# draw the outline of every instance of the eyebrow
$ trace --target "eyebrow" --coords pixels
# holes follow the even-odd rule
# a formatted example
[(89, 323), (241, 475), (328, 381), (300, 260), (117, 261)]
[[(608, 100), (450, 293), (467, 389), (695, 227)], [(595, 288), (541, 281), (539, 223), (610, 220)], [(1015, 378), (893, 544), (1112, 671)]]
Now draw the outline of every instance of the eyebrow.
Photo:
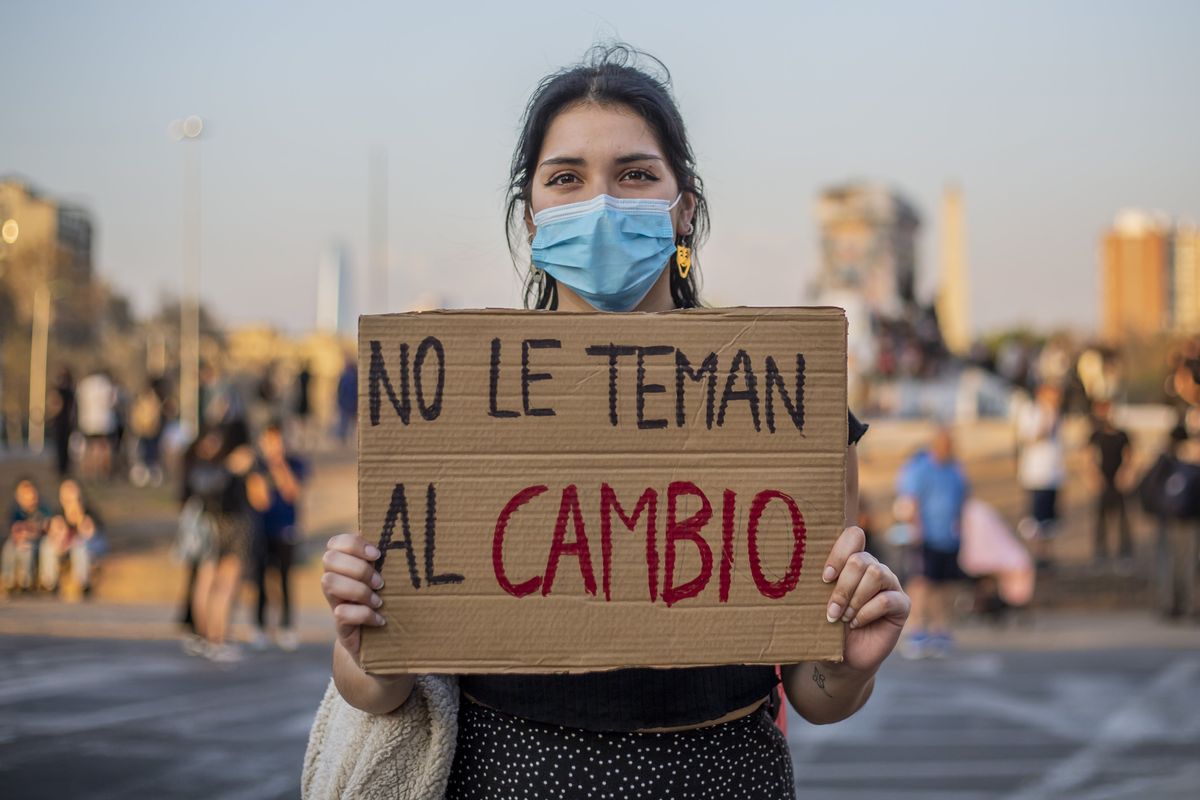
[(648, 153), (632, 153), (617, 158), (615, 163), (623, 164), (640, 161), (656, 160), (661, 161), (661, 157), (657, 155)]
[[(581, 166), (587, 164), (584, 158), (576, 156), (559, 156), (549, 158), (543, 161), (539, 166), (558, 165), (564, 165)], [(641, 161), (663, 160), (660, 156), (648, 153), (632, 153), (617, 157), (614, 161), (618, 164), (624, 164)]]

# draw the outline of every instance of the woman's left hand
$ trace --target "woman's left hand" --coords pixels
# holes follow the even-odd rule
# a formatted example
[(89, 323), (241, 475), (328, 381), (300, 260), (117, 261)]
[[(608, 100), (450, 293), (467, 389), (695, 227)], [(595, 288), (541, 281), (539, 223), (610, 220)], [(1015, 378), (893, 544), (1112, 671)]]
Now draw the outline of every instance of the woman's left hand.
[(847, 527), (838, 538), (823, 569), (823, 581), (835, 584), (827, 611), (827, 620), (849, 622), (844, 649), (844, 666), (860, 672), (873, 674), (895, 647), (909, 613), (910, 601), (893, 572), (876, 558), (865, 551), (866, 536), (860, 527)]

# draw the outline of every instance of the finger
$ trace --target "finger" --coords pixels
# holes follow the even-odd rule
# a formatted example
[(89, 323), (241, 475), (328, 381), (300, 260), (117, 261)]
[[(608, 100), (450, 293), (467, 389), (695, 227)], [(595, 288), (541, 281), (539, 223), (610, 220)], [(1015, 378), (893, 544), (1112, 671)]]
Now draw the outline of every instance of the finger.
[(327, 541), (327, 549), (340, 551), (366, 560), (373, 561), (379, 558), (380, 552), (378, 548), (370, 544), (358, 534), (347, 533), (335, 535)]
[(358, 626), (363, 625), (375, 627), (384, 625), (386, 621), (382, 614), (365, 605), (350, 603), (340, 603), (332, 610), (337, 624), (344, 626)]
[(382, 606), (382, 598), (374, 592), (365, 583), (331, 572), (327, 572), (322, 575), (321, 582), (322, 588), (333, 608), (340, 602), (356, 603), (375, 608)]
[(825, 583), (832, 583), (841, 573), (847, 561), (852, 555), (865, 549), (866, 539), (864, 531), (860, 527), (852, 526), (844, 529), (836, 541), (827, 560), (823, 570), (822, 579)]
[(327, 572), (333, 572), (353, 579), (368, 585), (375, 590), (383, 586), (382, 576), (376, 571), (372, 562), (335, 550), (326, 550), (323, 556), (322, 561)]
[(860, 551), (850, 555), (841, 571), (827, 607), (827, 621), (832, 622), (840, 621), (867, 569), (878, 560), (869, 554)]
[(892, 571), (885, 565), (877, 561), (867, 567), (841, 618), (841, 622), (851, 622), (855, 617), (857, 612), (862, 608), (875, 596), (884, 591), (901, 588)]
[(858, 612), (849, 625), (853, 629), (863, 627), (884, 618), (888, 618), (894, 621), (901, 628), (908, 616), (911, 605), (911, 601), (903, 591), (897, 590), (889, 590), (876, 595), (867, 602)]

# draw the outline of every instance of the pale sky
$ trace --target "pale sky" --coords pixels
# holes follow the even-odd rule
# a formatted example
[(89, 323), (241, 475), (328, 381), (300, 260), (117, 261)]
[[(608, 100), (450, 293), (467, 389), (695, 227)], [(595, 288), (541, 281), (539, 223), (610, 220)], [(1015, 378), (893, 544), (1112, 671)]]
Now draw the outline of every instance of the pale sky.
[(390, 293), (386, 307), (401, 311), (423, 295), (457, 307), (518, 305), (518, 286), (503, 238), (503, 192), (520, 114), (535, 83), (547, 72), (576, 61), (596, 39), (620, 38), (659, 57), (669, 66), (713, 207), (713, 234), (702, 258), (707, 300), (716, 304), (778, 305), (800, 302), (818, 263), (814, 198), (828, 184), (859, 177), (892, 185), (913, 200), (925, 218), (920, 251), (921, 287), (930, 292), (938, 269), (938, 214), (942, 186), (952, 180), (964, 187), (973, 321), (976, 332), (1019, 322), (1093, 329), (1098, 318), (1097, 241), (1102, 229), (1122, 207), (1142, 207), (1200, 221), (1200, 3), (1192, 2), (863, 2), (698, 3), (694, 2), (520, 2), (467, 4), (242, 2), (0, 2), (0, 174), (19, 173), (48, 193), (86, 203), (97, 221), (96, 268), (146, 312), (180, 286), (183, 146), (167, 138), (169, 121), (193, 113), (207, 119), (203, 161), (203, 297), (226, 323), (264, 321), (295, 331), (314, 322), (317, 262), (326, 243), (342, 238), (354, 254), (360, 311), (383, 309), (366, 301), (368, 153), (385, 146), (389, 155)]

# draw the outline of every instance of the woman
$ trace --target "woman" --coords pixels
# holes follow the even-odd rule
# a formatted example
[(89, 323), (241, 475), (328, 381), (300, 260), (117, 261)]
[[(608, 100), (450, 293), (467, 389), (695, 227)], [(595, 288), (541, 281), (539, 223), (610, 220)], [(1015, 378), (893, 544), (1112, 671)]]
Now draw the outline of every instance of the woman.
[[(532, 249), (525, 304), (557, 311), (666, 311), (700, 305), (696, 251), (708, 227), (707, 205), (685, 130), (666, 83), (635, 67), (636, 53), (624, 47), (594, 49), (587, 64), (547, 77), (532, 97), (512, 164), (508, 207), (510, 239), (527, 239)], [(787, 745), (765, 709), (778, 680), (771, 667), (728, 666), (666, 670), (630, 669), (571, 676), (464, 676), (457, 745), (446, 796), (454, 798), (527, 796), (589, 797), (613, 792), (620, 797), (706, 796), (718, 780), (729, 788), (722, 796), (793, 797), (793, 778)], [(862, 529), (846, 527), (824, 565), (823, 579), (833, 584), (827, 616), (850, 624), (842, 663), (802, 663), (782, 668), (783, 691), (795, 709), (813, 723), (835, 722), (855, 712), (870, 696), (876, 670), (894, 647), (908, 612), (908, 599), (890, 570), (865, 553)], [(378, 551), (359, 536), (344, 533), (329, 540), (322, 585), (337, 624), (333, 674), (338, 691), (353, 707), (383, 715), (404, 704), (413, 688), (412, 676), (369, 676), (356, 665), (362, 625), (383, 625), (378, 594), (383, 579), (372, 568)], [(850, 417), (846, 520), (857, 518), (857, 466), (854, 444), (866, 428)]]
[(40, 543), (46, 532), (50, 517), (50, 511), (41, 501), (39, 492), (31, 477), (21, 477), (15, 485), (6, 538), (0, 548), (0, 588), (6, 592), (36, 590), (36, 569)]
[(162, 481), (161, 456), (161, 443), (165, 421), (162, 398), (155, 380), (147, 382), (134, 400), (129, 417), (129, 424), (136, 441), (135, 462), (130, 471), (130, 479), (135, 486), (142, 487), (151, 484), (158, 486)]
[(68, 367), (60, 367), (51, 396), (51, 427), (55, 445), (55, 461), (57, 474), (60, 479), (66, 478), (70, 471), (70, 437), (76, 426), (76, 410), (75, 389), (72, 374)]
[(256, 649), (264, 649), (267, 643), (267, 604), (266, 573), (271, 566), (278, 571), (280, 584), (280, 614), (277, 642), (282, 649), (289, 651), (297, 649), (299, 640), (292, 626), (292, 615), (290, 570), (294, 560), (294, 554), (301, 535), (298, 516), (303, 484), (307, 474), (307, 464), (286, 449), (281, 422), (271, 420), (259, 436), (259, 462), (250, 485), (253, 492), (259, 490), (259, 481), (266, 496), (265, 508), (260, 512), (255, 538), (255, 580), (257, 592), (257, 631), (252, 642)]
[(1028, 493), (1030, 516), (1021, 521), (1019, 528), (1023, 536), (1031, 542), (1038, 568), (1050, 567), (1051, 561), (1050, 543), (1057, 534), (1059, 489), (1066, 477), (1065, 451), (1061, 433), (1062, 393), (1059, 387), (1050, 383), (1043, 383), (1038, 387), (1033, 402), (1022, 409), (1017, 420), (1017, 433), (1021, 446), (1018, 463), (1018, 478), (1021, 485)]
[(182, 498), (185, 505), (194, 497), (202, 507), (203, 514), (211, 522), (212, 538), (197, 556), (194, 584), (191, 591), (191, 612), (195, 635), (184, 644), (189, 653), (202, 654), (219, 663), (240, 661), (240, 652), (227, 641), (229, 623), (235, 599), (250, 552), (253, 533), (253, 509), (266, 509), (265, 492), (261, 478), (252, 472), (255, 458), (244, 423), (234, 422), (222, 426), (220, 432), (210, 431), (201, 435), (185, 459)]
[(61, 585), (62, 561), (68, 558), (72, 579), (79, 590), (85, 594), (90, 593), (92, 571), (96, 561), (106, 550), (102, 524), (98, 515), (88, 504), (78, 483), (71, 479), (65, 479), (59, 487), (60, 512), (51, 519), (47, 534), (43, 539), (39, 557), (41, 586), (48, 591), (58, 591)]

